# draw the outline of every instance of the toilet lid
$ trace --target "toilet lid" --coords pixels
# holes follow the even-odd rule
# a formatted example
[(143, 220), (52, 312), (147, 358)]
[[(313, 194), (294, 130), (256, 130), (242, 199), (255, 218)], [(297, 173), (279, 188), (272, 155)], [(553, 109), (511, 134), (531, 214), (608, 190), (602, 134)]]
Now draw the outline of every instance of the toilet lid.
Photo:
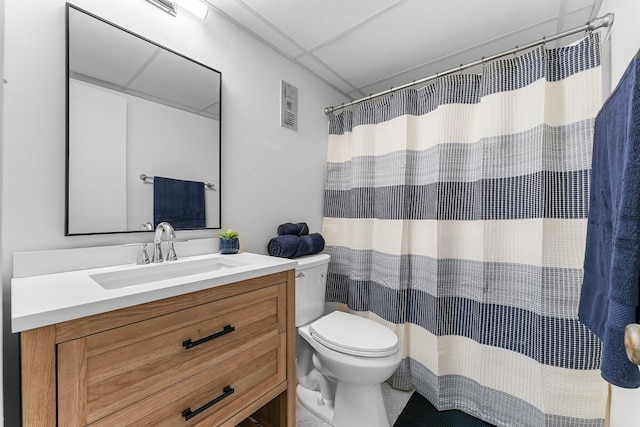
[(372, 320), (339, 311), (335, 311), (312, 323), (309, 328), (312, 337), (321, 344), (336, 351), (352, 355), (366, 357), (382, 357), (394, 354), (398, 348), (398, 339), (395, 333), (384, 326)]

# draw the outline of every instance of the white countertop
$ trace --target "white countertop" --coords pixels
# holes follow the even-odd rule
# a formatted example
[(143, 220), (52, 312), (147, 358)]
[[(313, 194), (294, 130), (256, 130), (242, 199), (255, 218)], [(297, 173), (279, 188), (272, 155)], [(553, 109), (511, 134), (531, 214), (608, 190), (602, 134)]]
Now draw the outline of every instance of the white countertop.
[[(33, 276), (13, 278), (11, 283), (12, 325), (12, 332), (18, 332), (153, 301), (232, 283), (296, 268), (298, 261), (249, 253), (241, 252), (233, 255), (213, 254), (187, 257), (174, 261), (160, 264), (112, 266)], [(217, 257), (246, 264), (237, 267), (179, 277), (115, 289), (105, 289), (90, 277), (91, 275), (137, 269), (151, 269), (156, 265), (186, 263), (190, 261)]]

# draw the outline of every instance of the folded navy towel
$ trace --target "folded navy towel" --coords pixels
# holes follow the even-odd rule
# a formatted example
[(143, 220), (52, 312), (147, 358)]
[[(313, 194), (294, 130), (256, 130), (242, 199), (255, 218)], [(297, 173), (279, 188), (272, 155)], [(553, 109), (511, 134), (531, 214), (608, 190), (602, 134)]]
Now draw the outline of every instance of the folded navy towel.
[(308, 226), (304, 221), (299, 223), (285, 223), (278, 226), (278, 235), (296, 235), (300, 236), (309, 234), (309, 230)]
[(206, 227), (205, 202), (204, 183), (202, 182), (180, 180), (156, 176), (153, 183), (154, 189), (153, 195), (154, 205), (154, 228), (159, 223), (164, 221), (170, 223), (174, 229), (202, 228)]
[(270, 240), (268, 244), (268, 252), (270, 256), (280, 257), (287, 258), (293, 258), (296, 254), (300, 246), (300, 240), (299, 236), (293, 235), (280, 235), (282, 236), (275, 237)]
[(278, 257), (289, 258), (297, 258), (297, 257), (319, 253), (324, 250), (325, 242), (324, 238), (318, 233), (309, 234), (301, 236), (291, 235), (283, 235), (272, 238), (269, 242), (267, 247), (269, 255)]
[(309, 235), (300, 236), (301, 243), (296, 257), (300, 256), (309, 255), (315, 254), (320, 252), (324, 249), (325, 241), (322, 235), (318, 233), (307, 234)]

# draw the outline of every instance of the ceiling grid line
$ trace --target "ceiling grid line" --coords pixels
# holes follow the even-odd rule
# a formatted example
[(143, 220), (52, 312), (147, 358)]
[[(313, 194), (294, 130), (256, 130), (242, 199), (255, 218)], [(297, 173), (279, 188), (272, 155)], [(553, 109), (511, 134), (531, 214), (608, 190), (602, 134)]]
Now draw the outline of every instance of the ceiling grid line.
[(305, 48), (274, 24), (258, 13), (256, 11), (241, 0), (234, 0), (236, 4), (237, 4), (251, 14), (269, 28), (274, 31), (294, 45), (301, 51), (306, 52)]
[(346, 30), (328, 39), (317, 45), (310, 48), (306, 52), (311, 54), (311, 53), (324, 47), (328, 45), (336, 42), (370, 22), (389, 12), (392, 9), (396, 7), (401, 3), (407, 0), (398, 0), (384, 9), (355, 24), (351, 26)]

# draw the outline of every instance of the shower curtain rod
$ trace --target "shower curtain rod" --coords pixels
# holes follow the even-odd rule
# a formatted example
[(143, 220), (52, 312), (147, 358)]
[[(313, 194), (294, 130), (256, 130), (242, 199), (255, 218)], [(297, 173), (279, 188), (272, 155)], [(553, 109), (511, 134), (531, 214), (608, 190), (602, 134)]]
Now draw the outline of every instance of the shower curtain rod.
[(335, 111), (370, 100), (371, 99), (385, 95), (420, 84), (433, 80), (446, 75), (450, 74), (506, 56), (549, 42), (577, 33), (584, 31), (592, 31), (604, 27), (610, 27), (613, 23), (615, 14), (608, 12), (605, 16), (599, 17), (593, 19), (586, 24), (548, 37), (544, 37), (541, 39), (522, 46), (517, 46), (509, 50), (465, 64), (431, 76), (414, 81), (409, 83), (374, 94), (336, 106), (328, 107), (324, 109), (325, 114), (329, 114)]

